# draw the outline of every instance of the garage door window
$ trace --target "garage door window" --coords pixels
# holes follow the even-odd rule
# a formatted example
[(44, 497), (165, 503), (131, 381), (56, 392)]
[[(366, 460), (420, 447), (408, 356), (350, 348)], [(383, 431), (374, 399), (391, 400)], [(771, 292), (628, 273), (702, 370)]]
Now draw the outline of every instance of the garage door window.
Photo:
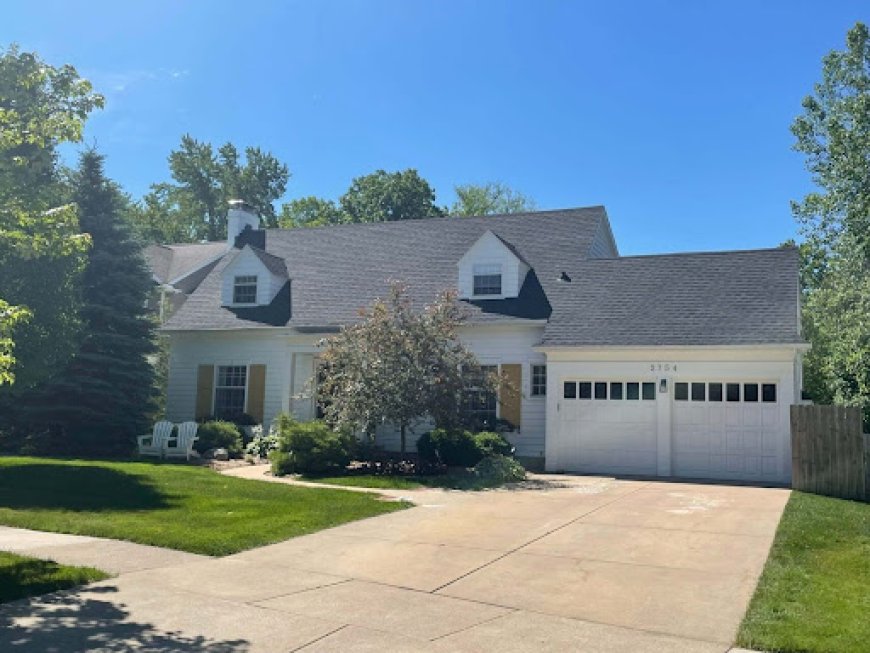
[(575, 399), (577, 396), (577, 382), (564, 382), (563, 387), (563, 397), (566, 399)]
[(626, 384), (626, 398), (629, 400), (639, 400), (640, 396), (640, 390), (639, 383), (635, 382), (630, 382)]
[(725, 384), (718, 382), (703, 383), (699, 382), (688, 383), (684, 382), (676, 382), (674, 386), (674, 397), (676, 401), (699, 401), (719, 402), (723, 401), (723, 385), (725, 390), (724, 397), (729, 402), (746, 402), (755, 403), (759, 401), (759, 397), (762, 402), (773, 403), (777, 402), (777, 384), (761, 384), (761, 392), (759, 396), (759, 383), (748, 383), (742, 384), (742, 395), (740, 383), (731, 383)]
[(726, 397), (728, 402), (740, 402), (740, 384), (730, 383), (726, 387)]
[(589, 382), (581, 382), (578, 384), (579, 390), (579, 398), (582, 399), (587, 399), (587, 400), (592, 398), (592, 384)]
[(655, 383), (651, 382), (644, 382), (642, 385), (642, 396), (643, 400), (655, 400)]
[(620, 382), (615, 382), (610, 384), (610, 400), (623, 400), (623, 384)]
[(757, 402), (759, 397), (758, 392), (758, 384), (750, 383), (744, 385), (744, 402)]
[(607, 382), (595, 382), (594, 387), (594, 395), (596, 400), (607, 400)]

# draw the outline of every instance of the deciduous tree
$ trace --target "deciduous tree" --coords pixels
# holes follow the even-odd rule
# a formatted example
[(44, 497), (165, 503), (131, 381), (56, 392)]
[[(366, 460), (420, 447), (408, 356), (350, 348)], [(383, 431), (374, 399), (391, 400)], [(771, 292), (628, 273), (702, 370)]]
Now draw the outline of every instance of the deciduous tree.
[[(15, 378), (18, 387), (30, 385), (44, 378), (66, 362), (74, 349), (78, 331), (78, 278), (89, 239), (80, 233), (74, 207), (64, 206), (57, 208), (65, 193), (59, 178), (56, 151), (59, 144), (81, 140), (85, 120), (90, 112), (103, 106), (103, 98), (70, 66), (52, 67), (34, 53), (24, 52), (13, 46), (0, 54), (0, 300), (4, 302), (3, 337), (5, 342), (0, 385)], [(19, 324), (13, 332), (13, 320)]]
[(805, 332), (813, 347), (806, 357), (806, 386), (817, 401), (863, 406), (870, 424), (870, 36), (866, 25), (858, 23), (847, 34), (846, 50), (830, 52), (823, 60), (822, 79), (803, 103), (804, 111), (791, 126), (796, 139), (795, 149), (806, 155), (808, 168), (818, 189), (792, 205), (807, 242), (802, 245)]
[(421, 177), (415, 169), (389, 173), (383, 170), (378, 170), (371, 174), (355, 178), (347, 192), (340, 199), (340, 206), (348, 222), (380, 222), (442, 216), (446, 212), (435, 203), (435, 192), (426, 180)]
[(535, 210), (535, 203), (530, 198), (500, 182), (488, 182), (481, 185), (470, 184), (458, 185), (454, 187), (457, 198), (450, 211), (451, 215), (462, 216), (472, 216), (517, 213), (526, 212)]
[(346, 222), (345, 217), (341, 211), (332, 200), (328, 200), (312, 196), (295, 199), (284, 204), (278, 218), (278, 225), (283, 228), (308, 227), (313, 227), (339, 224)]
[(418, 421), (430, 418), (439, 426), (452, 427), (460, 423), (463, 398), (473, 388), (495, 390), (497, 380), (484, 374), (475, 356), (459, 341), (457, 331), (463, 320), (462, 311), (453, 293), (444, 293), (432, 304), (416, 311), (404, 285), (394, 282), (386, 299), (376, 301), (371, 309), (364, 311), (359, 321), (343, 328), (339, 334), (325, 341), (323, 354), (324, 376), (319, 388), (325, 407), (326, 419), (337, 427), (366, 432), (372, 439), (379, 424), (391, 424), (400, 430), (401, 448), (405, 451), (407, 432)]

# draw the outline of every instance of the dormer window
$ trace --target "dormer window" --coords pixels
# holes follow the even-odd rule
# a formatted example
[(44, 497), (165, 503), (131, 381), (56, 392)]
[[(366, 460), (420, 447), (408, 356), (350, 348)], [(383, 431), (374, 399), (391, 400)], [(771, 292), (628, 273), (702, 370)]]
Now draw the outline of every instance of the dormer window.
[(474, 296), (497, 296), (502, 294), (502, 270), (500, 264), (491, 264), (487, 265), (479, 264), (473, 265), (473, 289), (472, 291)]
[(233, 304), (253, 304), (257, 303), (257, 275), (246, 275), (244, 276), (235, 276), (233, 288)]

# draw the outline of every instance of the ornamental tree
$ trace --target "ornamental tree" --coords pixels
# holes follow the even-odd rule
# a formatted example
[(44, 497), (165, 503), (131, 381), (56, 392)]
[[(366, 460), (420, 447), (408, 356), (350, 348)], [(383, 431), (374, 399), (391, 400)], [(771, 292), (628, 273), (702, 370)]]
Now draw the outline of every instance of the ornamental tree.
[(472, 388), (495, 391), (497, 378), (484, 374), (477, 359), (458, 339), (458, 329), (465, 319), (454, 292), (443, 292), (435, 302), (416, 311), (404, 284), (393, 282), (386, 299), (378, 299), (371, 308), (362, 312), (359, 321), (344, 327), (339, 334), (322, 342), (323, 375), (318, 390), (327, 421), (335, 427), (364, 432), (372, 441), (379, 424), (394, 424), (401, 433), (401, 451), (405, 451), (408, 430), (424, 419), (432, 419), (437, 426), (451, 428), (460, 424), (463, 399)]

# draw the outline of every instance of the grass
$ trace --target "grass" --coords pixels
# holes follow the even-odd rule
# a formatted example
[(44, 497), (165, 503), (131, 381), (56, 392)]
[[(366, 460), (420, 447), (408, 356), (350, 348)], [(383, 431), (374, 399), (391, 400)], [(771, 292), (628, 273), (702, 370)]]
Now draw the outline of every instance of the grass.
[(782, 519), (767, 563), (738, 635), (738, 645), (761, 650), (788, 653), (867, 653), (870, 640), (870, 508), (868, 504), (793, 492)]
[(383, 501), (375, 496), (336, 490), (296, 487), (224, 476), (205, 468), (155, 462), (114, 462), (10, 457), (0, 459), (0, 524), (38, 530), (121, 539), (208, 555), (224, 555), (309, 533), (346, 522), (402, 509), (407, 504)]
[(93, 568), (61, 565), (51, 561), (32, 558), (4, 552), (0, 552), (0, 603), (7, 602), (31, 596), (61, 590), (104, 579), (109, 576), (105, 573)]

